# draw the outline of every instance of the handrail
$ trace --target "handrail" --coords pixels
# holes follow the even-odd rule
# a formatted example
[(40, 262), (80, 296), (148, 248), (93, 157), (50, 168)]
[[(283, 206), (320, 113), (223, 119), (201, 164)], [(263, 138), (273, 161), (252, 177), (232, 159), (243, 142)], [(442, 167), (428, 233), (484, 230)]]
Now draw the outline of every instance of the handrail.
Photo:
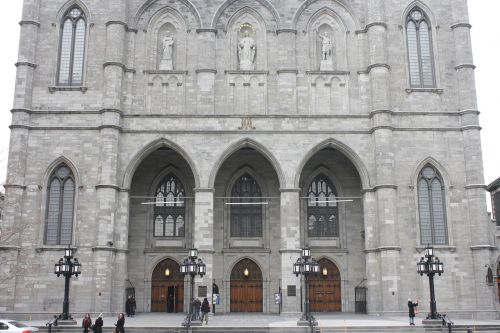
[(454, 324), (446, 314), (443, 314), (442, 317), (442, 325), (448, 327), (448, 332), (451, 333), (452, 331), (452, 327)]

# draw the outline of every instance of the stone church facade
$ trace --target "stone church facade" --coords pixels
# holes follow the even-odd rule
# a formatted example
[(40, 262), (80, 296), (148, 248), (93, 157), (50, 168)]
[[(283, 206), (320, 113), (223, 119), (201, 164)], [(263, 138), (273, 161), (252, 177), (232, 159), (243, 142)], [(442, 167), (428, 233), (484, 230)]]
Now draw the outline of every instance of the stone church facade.
[(127, 293), (134, 292), (139, 312), (166, 311), (169, 294), (175, 297), (173, 311), (186, 311), (190, 283), (177, 272), (190, 247), (197, 247), (208, 273), (195, 281), (196, 297), (211, 297), (213, 284), (219, 288), (220, 301), (216, 312), (278, 312), (274, 294), (282, 291), (282, 312), (301, 312), (301, 279), (292, 274), (292, 266), (300, 254), (300, 248), (309, 245), (322, 273), (311, 281), (311, 306), (314, 311), (356, 311), (356, 287), (365, 287), (368, 314), (405, 314), (407, 298), (420, 299), (421, 313), (429, 310), (428, 280), (416, 274), (416, 265), (428, 243), (444, 263), (445, 273), (436, 279), (438, 310), (455, 316), (496, 317), (499, 304), (496, 286), (485, 281), (488, 268), (497, 266), (498, 254), (492, 225), (487, 216), (474, 77), (466, 0), (425, 1), (339, 0), (126, 0), (24, 0), (7, 180), (0, 256), (2, 263), (0, 313), (58, 313), (62, 301), (63, 279), (54, 277), (53, 266), (69, 243), (82, 265), (82, 274), (71, 282), (71, 312), (122, 312)]

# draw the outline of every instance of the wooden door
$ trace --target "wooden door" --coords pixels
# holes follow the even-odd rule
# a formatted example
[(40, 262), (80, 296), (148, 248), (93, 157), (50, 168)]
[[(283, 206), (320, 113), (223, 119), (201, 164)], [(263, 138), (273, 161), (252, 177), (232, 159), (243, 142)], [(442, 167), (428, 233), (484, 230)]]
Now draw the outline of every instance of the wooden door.
[(312, 312), (342, 312), (341, 299), (342, 301), (341, 292), (341, 284), (340, 273), (336, 265), (328, 259), (322, 258), (324, 259), (319, 260), (320, 268), (320, 273), (317, 275), (313, 275), (309, 277), (309, 288), (310, 310)]
[(180, 273), (180, 267), (176, 262), (170, 259), (165, 259), (156, 266), (154, 271), (153, 271), (151, 283), (151, 312), (167, 312), (167, 303), (169, 294), (173, 294), (174, 312), (183, 312), (184, 302), (184, 278)]
[(249, 259), (244, 259), (235, 265), (231, 273), (230, 292), (230, 312), (263, 312), (263, 283), (261, 270), (256, 263)]

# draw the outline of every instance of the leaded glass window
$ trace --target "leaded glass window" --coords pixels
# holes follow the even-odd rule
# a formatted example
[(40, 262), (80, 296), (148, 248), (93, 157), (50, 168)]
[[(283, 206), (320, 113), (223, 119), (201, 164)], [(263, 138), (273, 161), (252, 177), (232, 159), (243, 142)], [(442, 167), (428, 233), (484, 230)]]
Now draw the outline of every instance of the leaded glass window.
[(337, 193), (336, 189), (330, 181), (325, 175), (321, 174), (316, 176), (309, 186), (307, 194), (307, 228), (309, 237), (339, 237), (339, 217), (337, 202)]
[(262, 237), (262, 225), (263, 213), (261, 201), (261, 197), (262, 195), (260, 187), (254, 178), (253, 178), (248, 174), (244, 174), (237, 180), (232, 189), (231, 194), (231, 237)]
[(75, 6), (69, 9), (65, 14), (62, 20), (61, 27), (62, 25), (61, 32), (59, 52), (59, 64), (58, 69), (57, 84), (63, 86), (78, 86), (83, 84), (83, 73), (85, 50), (86, 28), (86, 19), (84, 13), (80, 8)]
[(416, 7), (408, 14), (406, 21), (406, 30), (410, 83), (410, 87), (421, 88), (431, 88), (435, 87), (435, 77), (433, 56), (432, 43), (432, 34), (430, 22), (428, 18), (420, 8)]
[(446, 245), (448, 241), (446, 221), (444, 188), (442, 179), (436, 169), (430, 165), (426, 165), (419, 174), (418, 183), (418, 198), (419, 210), (420, 226), (421, 244)]
[(54, 170), (49, 179), (47, 193), (45, 237), (44, 243), (47, 245), (70, 245), (72, 240), (72, 235), (74, 208), (75, 184), (73, 174), (67, 165), (62, 164)]
[(153, 225), (153, 233), (155, 237), (184, 237), (185, 233), (185, 200), (186, 194), (182, 183), (175, 175), (169, 174), (160, 183), (155, 192), (155, 199)]

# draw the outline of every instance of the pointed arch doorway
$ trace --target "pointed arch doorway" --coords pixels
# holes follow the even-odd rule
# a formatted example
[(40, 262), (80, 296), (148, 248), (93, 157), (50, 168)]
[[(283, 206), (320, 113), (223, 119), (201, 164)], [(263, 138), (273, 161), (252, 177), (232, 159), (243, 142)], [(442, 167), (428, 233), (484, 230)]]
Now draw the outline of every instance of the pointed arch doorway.
[(309, 279), (309, 286), (310, 308), (311, 312), (342, 312), (341, 295), (341, 279), (338, 267), (331, 261), (325, 258), (319, 259), (320, 273), (316, 275), (311, 275)]
[(262, 273), (258, 265), (253, 261), (249, 259), (243, 259), (236, 264), (231, 272), (230, 289), (230, 312), (263, 312), (263, 284)]
[(168, 312), (170, 313), (183, 312), (184, 300), (184, 278), (181, 274), (179, 264), (173, 260), (169, 259), (166, 259), (157, 264), (152, 274), (151, 297), (151, 312)]

